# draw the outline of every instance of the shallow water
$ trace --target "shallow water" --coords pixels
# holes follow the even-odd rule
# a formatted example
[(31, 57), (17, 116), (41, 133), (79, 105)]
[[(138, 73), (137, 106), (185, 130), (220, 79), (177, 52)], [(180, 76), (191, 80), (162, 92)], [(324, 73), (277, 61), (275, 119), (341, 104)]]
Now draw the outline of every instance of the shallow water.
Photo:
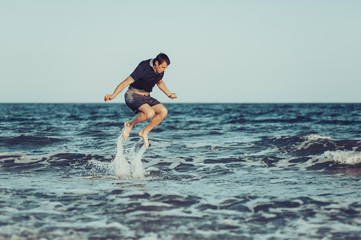
[(166, 120), (149, 134), (151, 147), (146, 150), (136, 133), (145, 125), (136, 126), (127, 142), (120, 138), (123, 122), (134, 116), (123, 104), (0, 104), (0, 239), (250, 239), (358, 239), (361, 235), (360, 200), (361, 152), (361, 104), (170, 104), (165, 106), (170, 110)]

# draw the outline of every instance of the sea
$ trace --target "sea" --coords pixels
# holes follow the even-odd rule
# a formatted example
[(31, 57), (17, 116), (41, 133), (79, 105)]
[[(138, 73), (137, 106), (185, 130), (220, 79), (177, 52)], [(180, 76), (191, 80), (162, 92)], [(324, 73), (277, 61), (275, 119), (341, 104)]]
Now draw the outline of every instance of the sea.
[(239, 103), (164, 103), (169, 112), (165, 120), (149, 134), (150, 147), (146, 149), (142, 140), (138, 135), (146, 123), (137, 124), (126, 142), (121, 137), (124, 122), (132, 119), (134, 115), (123, 103), (65, 104), (5, 104), (0, 104), (0, 239), (77, 239), (175, 240), (280, 239), (361, 239), (361, 104), (343, 103), (263, 104)]

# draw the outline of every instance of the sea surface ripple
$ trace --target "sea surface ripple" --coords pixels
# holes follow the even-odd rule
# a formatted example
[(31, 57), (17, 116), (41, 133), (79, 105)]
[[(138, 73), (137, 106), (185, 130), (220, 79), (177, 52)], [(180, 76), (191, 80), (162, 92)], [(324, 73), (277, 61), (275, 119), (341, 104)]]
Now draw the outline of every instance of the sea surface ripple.
[(0, 104), (0, 239), (231, 239), (360, 239), (361, 233), (361, 180), (361, 104), (331, 104), (165, 104), (170, 113), (162, 124), (149, 134), (150, 146), (146, 151), (137, 133), (146, 125), (140, 124), (135, 127), (127, 141), (121, 139), (122, 123), (134, 117), (124, 104)]

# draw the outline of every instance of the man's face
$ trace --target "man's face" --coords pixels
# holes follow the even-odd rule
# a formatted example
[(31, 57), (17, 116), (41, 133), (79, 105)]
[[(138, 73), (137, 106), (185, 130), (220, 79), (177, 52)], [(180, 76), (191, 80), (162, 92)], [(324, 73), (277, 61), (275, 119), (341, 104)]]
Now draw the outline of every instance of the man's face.
[(155, 61), (154, 67), (155, 71), (159, 74), (164, 72), (168, 66), (166, 62), (164, 62), (161, 64), (158, 63), (158, 61)]

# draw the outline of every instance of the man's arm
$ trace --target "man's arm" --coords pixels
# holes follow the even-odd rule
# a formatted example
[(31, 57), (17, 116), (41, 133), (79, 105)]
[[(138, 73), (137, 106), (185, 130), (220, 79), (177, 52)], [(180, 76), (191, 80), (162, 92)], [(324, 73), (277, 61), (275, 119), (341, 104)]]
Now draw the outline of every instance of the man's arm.
[(134, 82), (134, 81), (130, 76), (128, 77), (124, 80), (124, 81), (120, 83), (114, 91), (112, 95), (108, 94), (104, 97), (104, 101), (108, 101), (113, 99), (128, 86)]
[(173, 99), (177, 98), (177, 97), (176, 93), (171, 93), (167, 88), (164, 82), (162, 81), (164, 80), (160, 80), (157, 84), (158, 88), (166, 94), (169, 98)]

